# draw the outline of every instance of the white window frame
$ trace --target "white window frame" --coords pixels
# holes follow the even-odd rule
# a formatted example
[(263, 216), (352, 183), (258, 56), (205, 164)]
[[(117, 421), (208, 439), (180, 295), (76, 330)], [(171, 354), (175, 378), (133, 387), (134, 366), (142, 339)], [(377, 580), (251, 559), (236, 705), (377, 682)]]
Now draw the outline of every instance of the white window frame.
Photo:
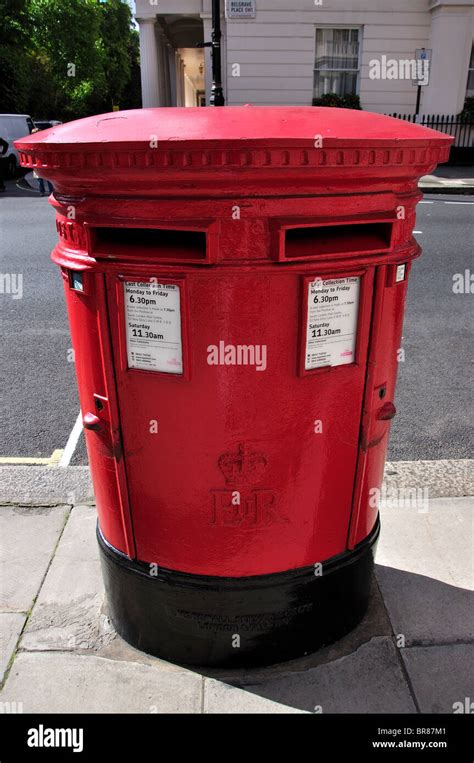
[[(314, 24), (314, 39), (313, 72), (313, 97), (321, 97), (314, 95), (314, 75), (316, 71), (337, 71), (348, 72), (355, 71), (357, 72), (356, 81), (356, 86), (355, 95), (360, 96), (361, 65), (362, 59), (362, 51), (363, 29), (363, 25), (345, 24)], [(358, 31), (358, 55), (357, 70), (347, 69), (330, 69), (322, 70), (316, 68), (316, 54), (317, 50), (316, 45), (316, 33), (318, 29), (343, 29), (352, 30), (354, 29)]]
[[(470, 97), (474, 97), (472, 96), (468, 96), (468, 89), (471, 72), (472, 73), (474, 74), (474, 41), (473, 41), (470, 55), (468, 64), (467, 77), (466, 83), (465, 98)], [(471, 67), (471, 60), (473, 64)], [(474, 96), (474, 91), (473, 94)]]

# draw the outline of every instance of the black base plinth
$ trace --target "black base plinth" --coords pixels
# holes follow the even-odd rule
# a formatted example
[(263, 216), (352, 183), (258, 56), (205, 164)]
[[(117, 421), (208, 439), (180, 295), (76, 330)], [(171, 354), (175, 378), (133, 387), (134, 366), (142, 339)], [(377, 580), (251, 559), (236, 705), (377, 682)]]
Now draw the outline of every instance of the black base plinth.
[(203, 576), (154, 567), (146, 563), (131, 560), (108, 544), (98, 528), (98, 537), (105, 586), (112, 620), (119, 634), (134, 647), (172, 662), (196, 666), (235, 667), (271, 664), (302, 656), (336, 640), (354, 628), (364, 615), (368, 603), (375, 549), (379, 533), (379, 520), (368, 537), (353, 550), (332, 558), (322, 564), (322, 570), (309, 567), (271, 574), (239, 578)]

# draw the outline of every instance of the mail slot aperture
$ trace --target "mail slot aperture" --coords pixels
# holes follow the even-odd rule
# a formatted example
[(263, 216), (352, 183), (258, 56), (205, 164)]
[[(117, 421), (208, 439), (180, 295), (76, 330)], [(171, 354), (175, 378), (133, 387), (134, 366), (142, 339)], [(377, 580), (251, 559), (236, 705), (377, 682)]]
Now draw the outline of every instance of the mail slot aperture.
[(147, 256), (167, 261), (181, 261), (188, 262), (197, 261), (204, 262), (208, 261), (207, 231), (176, 229), (170, 229), (147, 227), (129, 227), (116, 226), (112, 227), (90, 227), (91, 249), (95, 256), (113, 258), (133, 258)]
[(366, 254), (386, 252), (391, 248), (392, 228), (392, 222), (366, 222), (358, 223), (289, 228), (285, 229), (284, 248), (284, 259), (305, 259), (315, 257), (343, 255), (349, 253), (353, 254), (362, 253)]

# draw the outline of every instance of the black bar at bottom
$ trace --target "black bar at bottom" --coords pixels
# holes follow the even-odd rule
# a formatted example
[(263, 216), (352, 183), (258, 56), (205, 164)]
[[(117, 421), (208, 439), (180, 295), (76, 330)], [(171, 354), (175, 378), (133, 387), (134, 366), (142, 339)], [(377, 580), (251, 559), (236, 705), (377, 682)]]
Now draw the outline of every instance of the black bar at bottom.
[[(221, 735), (228, 731), (229, 752), (224, 750), (225, 743), (221, 740), (222, 751), (218, 757), (232, 760), (255, 749), (255, 740), (259, 740), (266, 753), (282, 756), (281, 744), (285, 744), (287, 758), (294, 759), (305, 746), (315, 751), (313, 758), (328, 760), (374, 760), (455, 761), (459, 763), (472, 763), (472, 715), (429, 715), (411, 714), (389, 715), (314, 715), (310, 713), (297, 715), (222, 715), (217, 720), (215, 714), (175, 715), (107, 715), (105, 706), (103, 715), (66, 714), (0, 715), (0, 750), (2, 763), (24, 763), (30, 761), (92, 761), (103, 760), (117, 762), (139, 759), (160, 760), (166, 744), (167, 754), (195, 754), (197, 749), (204, 750), (218, 732), (220, 740), (228, 739)], [(252, 686), (252, 694), (258, 693), (258, 686)], [(58, 744), (50, 747), (50, 740), (57, 740)], [(87, 688), (93, 694), (94, 686)], [(65, 686), (69, 678), (65, 675)], [(126, 691), (133, 691), (132, 685)]]

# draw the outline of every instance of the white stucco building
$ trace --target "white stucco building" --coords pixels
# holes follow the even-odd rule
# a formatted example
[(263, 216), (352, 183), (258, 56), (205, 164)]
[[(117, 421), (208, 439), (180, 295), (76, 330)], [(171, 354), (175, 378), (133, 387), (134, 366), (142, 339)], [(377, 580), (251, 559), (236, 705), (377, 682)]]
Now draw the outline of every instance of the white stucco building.
[[(223, 86), (227, 104), (311, 104), (314, 97), (325, 93), (358, 94), (364, 109), (379, 112), (415, 113), (417, 88), (407, 76), (407, 62), (415, 59), (416, 51), (424, 48), (431, 52), (429, 84), (421, 89), (421, 114), (456, 114), (461, 110), (467, 95), (474, 95), (474, 0), (319, 0), (222, 0)], [(136, 0), (136, 16), (140, 33), (143, 106), (204, 105), (209, 103), (211, 80), (210, 52), (195, 45), (211, 39), (211, 0)], [(230, 18), (230, 4), (253, 17)], [(378, 76), (374, 61), (378, 61), (385, 76)]]

